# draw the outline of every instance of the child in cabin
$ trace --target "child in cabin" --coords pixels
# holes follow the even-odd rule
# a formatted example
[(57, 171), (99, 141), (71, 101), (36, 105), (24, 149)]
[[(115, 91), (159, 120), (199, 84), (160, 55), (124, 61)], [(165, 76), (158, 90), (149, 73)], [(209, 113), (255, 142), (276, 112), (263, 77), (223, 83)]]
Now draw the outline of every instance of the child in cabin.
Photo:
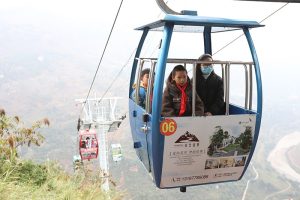
[[(137, 103), (139, 105), (144, 108), (145, 108), (146, 98), (148, 83), (149, 76), (150, 70), (151, 69), (147, 68), (143, 70), (142, 71), (140, 77), (140, 82), (139, 95), (139, 99)], [(137, 87), (136, 84), (133, 86), (134, 90), (131, 95), (131, 97), (135, 102), (136, 100), (136, 91)]]
[[(163, 94), (162, 111), (162, 116), (168, 117), (175, 116), (192, 116), (192, 85), (190, 80), (187, 74), (187, 70), (181, 65), (177, 65), (173, 69), (166, 82), (166, 87)], [(195, 93), (196, 97), (195, 110), (195, 116), (204, 116), (204, 105), (202, 101), (199, 96)]]

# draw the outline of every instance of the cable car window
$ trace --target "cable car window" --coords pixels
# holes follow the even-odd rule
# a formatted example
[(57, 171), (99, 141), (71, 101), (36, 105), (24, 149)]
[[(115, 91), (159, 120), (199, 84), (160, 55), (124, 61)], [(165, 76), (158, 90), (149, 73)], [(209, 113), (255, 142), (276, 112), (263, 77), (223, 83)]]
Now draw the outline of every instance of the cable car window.
[[(220, 33), (211, 35), (213, 43), (213, 55), (214, 59), (218, 60), (229, 61), (252, 61), (252, 59), (251, 54), (249, 50), (247, 41), (242, 30), (236, 30), (238, 31), (233, 31)], [(228, 41), (231, 41), (236, 38), (238, 38), (232, 43), (228, 43)]]
[(146, 97), (146, 111), (147, 113), (151, 113), (152, 111), (152, 104), (153, 92), (154, 86), (155, 74), (155, 70), (156, 62), (154, 61), (150, 61), (151, 66), (150, 69), (149, 77), (148, 81), (148, 85)]
[[(146, 66), (149, 64), (143, 60), (140, 60), (139, 64), (138, 73), (136, 74), (134, 86), (133, 84), (132, 88), (133, 86), (133, 91), (131, 95), (130, 96), (137, 104), (138, 105), (145, 109), (146, 103), (146, 98), (148, 85), (150, 70), (149, 66)], [(139, 95), (136, 95), (137, 94)]]
[[(204, 46), (203, 42), (203, 38), (198, 34), (194, 33), (186, 34), (188, 33), (174, 33), (172, 36), (172, 40), (171, 40), (169, 52), (168, 57), (171, 58), (193, 59), (197, 58), (204, 53), (203, 46)], [(183, 44), (182, 40), (183, 41), (185, 42)]]
[[(236, 64), (238, 63), (228, 65), (228, 77), (229, 77), (227, 85), (228, 90), (227, 95), (226, 93), (228, 99), (230, 100), (230, 105), (231, 107), (236, 106), (243, 109), (243, 110), (248, 111), (252, 109), (253, 89), (253, 64), (250, 62), (245, 62)], [(230, 109), (230, 114), (241, 114), (243, 113), (238, 113), (232, 109)]]
[[(241, 114), (245, 112), (252, 109), (252, 99), (257, 99), (254, 98), (252, 88), (256, 87), (253, 75), (254, 67), (252, 62), (252, 57), (248, 47), (248, 43), (245, 37), (239, 37), (243, 35), (243, 33), (241, 30), (230, 33), (231, 32), (225, 32), (221, 34), (212, 34), (212, 38), (216, 42), (213, 44), (220, 45), (215, 47), (215, 52), (217, 59), (228, 62), (224, 66), (222, 75), (224, 81), (224, 87), (225, 101), (228, 101), (227, 106), (227, 114)], [(239, 38), (235, 42), (229, 45), (223, 41), (232, 40), (232, 37)], [(228, 68), (227, 77), (224, 77), (225, 73), (225, 68)], [(233, 107), (239, 107), (245, 111), (240, 110), (238, 111)]]
[(157, 57), (159, 53), (160, 46), (161, 44), (162, 32), (156, 32), (150, 31), (152, 32), (149, 32), (148, 36), (145, 40), (143, 47), (143, 49), (141, 51), (140, 57), (145, 58), (150, 58)]
[(229, 95), (230, 103), (236, 105), (240, 105), (246, 107), (245, 97), (246, 97), (245, 93), (247, 89), (246, 87), (245, 89), (247, 82), (246, 84), (248, 73), (248, 69), (244, 68), (247, 66), (239, 65), (230, 65), (230, 82), (229, 87), (230, 91)]
[[(150, 99), (148, 100), (148, 95), (152, 94), (152, 90), (148, 91), (151, 93), (147, 94), (150, 82), (150, 69), (151, 71), (154, 64), (151, 60), (147, 59), (139, 59), (142, 58), (149, 58), (156, 54), (157, 56), (159, 48), (161, 39), (161, 37), (162, 33), (158, 32), (151, 32), (151, 37), (147, 37), (145, 41), (139, 57), (138, 60), (138, 68), (136, 71), (133, 87), (130, 97), (132, 99), (141, 107), (145, 109), (146, 109), (147, 112), (151, 111), (150, 104)], [(139, 95), (135, 95), (137, 87), (138, 89), (139, 87)], [(148, 102), (148, 106), (146, 105), (147, 103)]]

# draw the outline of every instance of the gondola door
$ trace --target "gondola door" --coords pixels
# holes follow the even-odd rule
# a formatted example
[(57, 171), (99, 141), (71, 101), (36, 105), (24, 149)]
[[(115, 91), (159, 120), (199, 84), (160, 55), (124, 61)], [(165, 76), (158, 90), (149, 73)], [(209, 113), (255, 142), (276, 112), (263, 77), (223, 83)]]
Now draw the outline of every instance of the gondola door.
[[(139, 91), (138, 88), (141, 88), (141, 82), (142, 71), (148, 68), (145, 64), (145, 62), (140, 60), (138, 69), (138, 73), (136, 73), (135, 82), (133, 85), (133, 90), (129, 100), (130, 112), (130, 120), (132, 131), (132, 135), (134, 143), (134, 147), (139, 158), (149, 173), (151, 171), (151, 167), (149, 153), (151, 151), (149, 143), (150, 139), (151, 131), (149, 127), (149, 122), (150, 118), (148, 113), (149, 113), (150, 92), (148, 89), (150, 85), (151, 89), (150, 83), (152, 86), (151, 80), (151, 76), (148, 81), (148, 86), (145, 100), (141, 100), (141, 95), (136, 95), (136, 92)], [(150, 70), (150, 74), (153, 74), (153, 70)]]

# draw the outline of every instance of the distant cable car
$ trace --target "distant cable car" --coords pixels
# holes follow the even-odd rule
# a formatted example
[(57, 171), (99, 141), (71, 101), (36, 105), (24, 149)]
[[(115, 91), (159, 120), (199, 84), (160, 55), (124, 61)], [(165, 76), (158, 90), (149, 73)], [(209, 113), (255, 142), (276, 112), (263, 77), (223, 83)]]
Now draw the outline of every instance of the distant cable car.
[(85, 130), (80, 130), (79, 133), (79, 149), (80, 155), (82, 160), (86, 160), (95, 159), (98, 157), (98, 142), (97, 138), (96, 131), (92, 129), (87, 129)]
[(111, 144), (112, 153), (113, 161), (117, 162), (122, 160), (122, 152), (121, 145), (119, 144)]
[[(143, 31), (135, 56), (132, 68), (129, 93), (129, 115), (134, 147), (139, 158), (147, 170), (151, 173), (157, 188), (169, 188), (180, 187), (181, 191), (185, 191), (186, 186), (233, 181), (238, 180), (242, 178), (249, 164), (255, 148), (259, 133), (262, 113), (262, 85), (259, 64), (253, 42), (250, 35), (249, 29), (263, 26), (254, 21), (247, 21), (186, 15), (167, 15), (162, 19), (136, 29)], [(247, 40), (252, 59), (250, 62), (234, 61), (214, 61), (213, 65), (221, 67), (224, 87), (226, 110), (224, 115), (201, 117), (195, 117), (195, 89), (193, 89), (193, 115), (186, 117), (171, 117), (165, 118), (161, 116), (163, 87), (166, 74), (166, 65), (171, 64), (192, 65), (194, 86), (196, 82), (196, 65), (200, 62), (196, 59), (185, 59), (167, 58), (173, 33), (177, 32), (194, 33), (202, 33), (204, 40), (203, 53), (212, 54), (212, 33), (218, 34), (236, 30), (242, 30)], [(230, 91), (230, 72), (232, 66), (239, 66), (245, 69), (245, 105), (236, 105), (230, 103), (229, 95)], [(157, 58), (144, 58), (140, 56), (146, 37), (150, 31), (163, 31), (160, 52)], [(140, 75), (147, 63), (150, 70), (145, 107), (139, 105), (139, 95), (131, 96), (135, 88), (140, 88)], [(256, 82), (256, 109), (252, 109), (252, 91), (254, 77)], [(252, 77), (253, 68), (256, 76)]]
[(73, 158), (73, 167), (74, 171), (78, 170), (79, 169), (83, 166), (83, 163), (80, 155), (74, 155)]

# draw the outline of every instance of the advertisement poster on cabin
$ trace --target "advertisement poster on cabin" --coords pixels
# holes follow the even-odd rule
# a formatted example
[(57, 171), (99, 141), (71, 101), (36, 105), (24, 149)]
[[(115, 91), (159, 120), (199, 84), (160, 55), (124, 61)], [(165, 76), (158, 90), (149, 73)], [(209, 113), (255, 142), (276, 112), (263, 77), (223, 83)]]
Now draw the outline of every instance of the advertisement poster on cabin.
[(245, 166), (252, 144), (255, 127), (255, 115), (234, 115), (232, 116), (198, 117), (196, 118), (189, 117), (179, 118), (170, 118), (165, 120), (161, 127), (161, 133), (168, 128), (174, 132), (165, 132), (165, 139), (164, 158), (162, 170), (161, 187), (174, 187), (184, 185), (189, 185), (224, 181), (233, 180), (237, 180), (241, 175)]

